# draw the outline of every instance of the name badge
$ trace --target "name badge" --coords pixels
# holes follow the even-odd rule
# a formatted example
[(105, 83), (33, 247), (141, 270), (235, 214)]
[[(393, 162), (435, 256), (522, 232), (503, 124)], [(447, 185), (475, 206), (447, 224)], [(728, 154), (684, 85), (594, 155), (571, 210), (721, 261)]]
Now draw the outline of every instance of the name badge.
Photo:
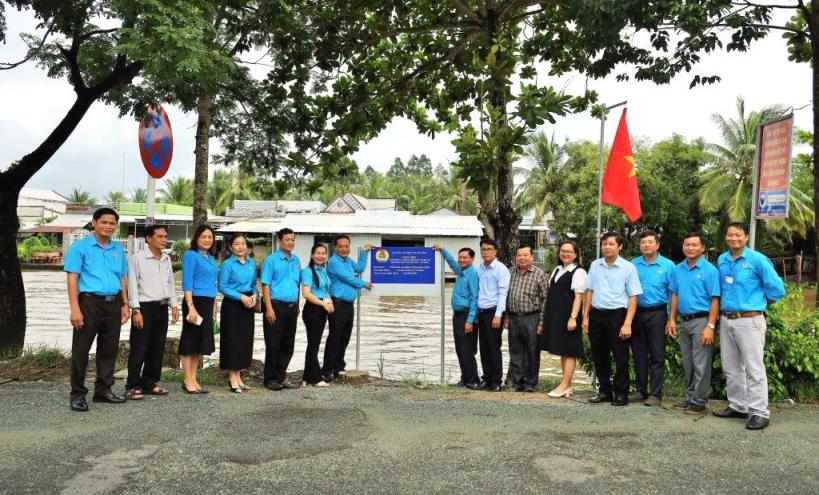
[(733, 284), (734, 282), (734, 277), (732, 276), (726, 276), (725, 280), (727, 284)]

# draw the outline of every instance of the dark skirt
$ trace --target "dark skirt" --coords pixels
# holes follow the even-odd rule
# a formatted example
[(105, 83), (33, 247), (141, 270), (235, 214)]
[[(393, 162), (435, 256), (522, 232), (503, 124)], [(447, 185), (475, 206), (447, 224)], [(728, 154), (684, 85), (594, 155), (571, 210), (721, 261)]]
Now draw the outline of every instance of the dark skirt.
[(253, 308), (248, 309), (239, 301), (225, 297), (222, 302), (220, 316), (220, 368), (228, 370), (241, 370), (247, 368), (251, 365), (254, 333), (255, 313)]
[(178, 354), (183, 356), (196, 355), (209, 355), (215, 351), (215, 345), (213, 331), (213, 312), (215, 298), (209, 297), (193, 296), (193, 304), (199, 314), (203, 319), (202, 325), (197, 326), (187, 321), (188, 307), (187, 302), (183, 300), (182, 311), (183, 325), (179, 345)]

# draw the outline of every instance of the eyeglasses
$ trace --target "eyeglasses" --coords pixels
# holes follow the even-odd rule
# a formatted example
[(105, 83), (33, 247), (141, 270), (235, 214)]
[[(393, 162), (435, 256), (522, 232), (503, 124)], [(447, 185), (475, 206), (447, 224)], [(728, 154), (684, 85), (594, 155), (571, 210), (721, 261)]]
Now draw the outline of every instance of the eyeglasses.
[(479, 249), (482, 252), (495, 251), (495, 248), (491, 247), (483, 248), (483, 247)]

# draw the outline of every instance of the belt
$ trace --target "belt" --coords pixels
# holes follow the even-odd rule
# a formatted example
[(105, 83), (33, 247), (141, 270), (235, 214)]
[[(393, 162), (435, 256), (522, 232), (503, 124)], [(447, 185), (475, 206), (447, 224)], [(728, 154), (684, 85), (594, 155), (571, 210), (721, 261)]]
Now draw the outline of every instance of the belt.
[(332, 300), (334, 304), (339, 303), (353, 304), (354, 301), (350, 301), (338, 298), (331, 297), (331, 301)]
[(169, 298), (159, 300), (155, 301), (140, 301), (140, 305), (147, 304), (151, 304), (162, 305), (167, 306), (169, 303)]
[(294, 302), (288, 302), (277, 300), (272, 300), (271, 303), (273, 304), (277, 304), (286, 306), (287, 308), (291, 308), (299, 306), (298, 305), (298, 301)]
[(640, 307), (640, 306), (637, 307), (637, 311), (642, 312), (649, 312), (666, 311), (667, 307), (666, 303), (661, 305), (651, 306)]
[(709, 313), (707, 312), (696, 312), (698, 313), (694, 313), (687, 315), (680, 315), (680, 318), (684, 321), (689, 321), (698, 318), (707, 317)]
[(604, 314), (611, 314), (626, 311), (626, 308), (604, 309), (593, 307), (592, 308), (592, 312), (596, 312)]
[(479, 313), (483, 314), (488, 313), (495, 313), (497, 308), (495, 307), (493, 307), (489, 308), (479, 309)]
[(92, 293), (84, 292), (79, 294), (80, 297), (83, 297), (106, 302), (112, 302), (119, 298), (120, 298), (120, 292), (114, 295), (106, 296), (99, 295)]
[(760, 311), (749, 311), (745, 312), (721, 312), (721, 315), (728, 319), (733, 320), (733, 319), (753, 317), (763, 315), (764, 313)]
[(525, 317), (537, 314), (540, 312), (538, 311), (533, 311), (524, 313), (507, 311), (506, 313), (508, 316)]
[(457, 310), (453, 309), (453, 313), (456, 315), (465, 314), (463, 313), (468, 313), (468, 308), (464, 309)]

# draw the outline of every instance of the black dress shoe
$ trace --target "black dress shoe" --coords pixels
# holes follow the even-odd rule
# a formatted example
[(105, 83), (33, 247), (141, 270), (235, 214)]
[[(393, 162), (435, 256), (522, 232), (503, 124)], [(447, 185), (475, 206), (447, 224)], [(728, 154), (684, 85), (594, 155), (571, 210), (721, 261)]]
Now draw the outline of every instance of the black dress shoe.
[(481, 380), (478, 385), (480, 390), (489, 390), (491, 387), (491, 385), (487, 383), (488, 382)]
[(530, 393), (535, 391), (535, 389), (532, 385), (526, 384), (528, 385), (524, 385), (523, 390), (525, 392)]
[(467, 385), (462, 381), (464, 380), (462, 380), (458, 382), (453, 386), (458, 387), (464, 387)]
[(334, 375), (332, 374), (322, 375), (323, 382), (324, 380), (326, 383), (330, 383), (334, 381), (335, 379)]
[(594, 397), (590, 398), (588, 401), (589, 403), (594, 404), (606, 403), (611, 402), (613, 398), (611, 395), (603, 394), (599, 394)]
[(84, 398), (80, 398), (76, 399), (72, 399), (70, 403), (71, 409), (75, 411), (81, 412), (85, 412), (89, 410), (88, 404)]
[(496, 384), (488, 387), (487, 390), (491, 391), (492, 392), (499, 392), (503, 389), (502, 388), (500, 384)]
[(283, 388), (288, 389), (296, 389), (301, 388), (297, 385), (292, 383), (287, 380), (286, 380), (281, 383), (281, 384)]
[(615, 396), (612, 400), (611, 404), (614, 406), (627, 406), (629, 401), (627, 395), (624, 395), (620, 396)]
[(513, 389), (515, 392), (523, 392), (524, 390), (524, 386), (522, 385), (515, 385), (514, 384)]
[(477, 383), (465, 383), (464, 386), (465, 387), (472, 390), (478, 390), (480, 389), (480, 385)]
[(769, 419), (758, 415), (752, 415), (746, 424), (746, 430), (761, 430), (765, 428), (769, 425)]
[(115, 404), (120, 404), (126, 402), (125, 398), (117, 395), (110, 391), (101, 395), (95, 394), (92, 399), (93, 402), (101, 402)]
[(284, 389), (285, 388), (283, 384), (279, 382), (275, 381), (272, 381), (265, 384), (265, 387), (271, 390), (275, 391), (279, 391)]
[(712, 414), (717, 417), (724, 418), (744, 418), (742, 419), (748, 418), (748, 413), (742, 413), (731, 408), (732, 407), (727, 407), (723, 410), (719, 411), (712, 411)]
[(182, 387), (183, 391), (188, 394), (200, 394), (199, 389), (192, 389), (194, 390), (187, 389), (187, 388), (183, 382)]

